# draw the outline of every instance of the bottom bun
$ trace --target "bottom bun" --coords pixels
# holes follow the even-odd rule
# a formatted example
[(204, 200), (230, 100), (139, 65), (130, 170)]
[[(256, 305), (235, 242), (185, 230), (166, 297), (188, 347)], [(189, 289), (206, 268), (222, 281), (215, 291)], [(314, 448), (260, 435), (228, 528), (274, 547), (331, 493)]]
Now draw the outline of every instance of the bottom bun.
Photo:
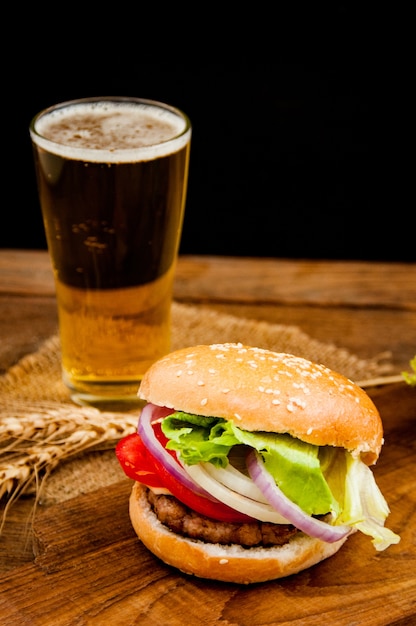
[(236, 544), (230, 545), (211, 544), (178, 535), (160, 522), (152, 510), (147, 498), (147, 488), (139, 483), (135, 483), (130, 496), (129, 513), (134, 530), (142, 542), (150, 551), (164, 562), (184, 572), (198, 577), (227, 582), (245, 584), (263, 582), (288, 576), (306, 569), (335, 554), (345, 542), (346, 538), (334, 543), (328, 543), (310, 537), (300, 532), (287, 543), (281, 546), (248, 548), (244, 548)]

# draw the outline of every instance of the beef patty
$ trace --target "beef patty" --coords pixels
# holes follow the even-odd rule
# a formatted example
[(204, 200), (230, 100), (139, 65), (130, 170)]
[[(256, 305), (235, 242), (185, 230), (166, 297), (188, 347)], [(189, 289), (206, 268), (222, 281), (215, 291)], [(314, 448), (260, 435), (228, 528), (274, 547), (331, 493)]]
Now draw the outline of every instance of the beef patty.
[(228, 544), (237, 544), (246, 547), (282, 545), (286, 543), (298, 532), (297, 528), (289, 524), (275, 524), (267, 522), (255, 521), (247, 523), (229, 523), (217, 521), (197, 513), (179, 502), (174, 496), (154, 493), (148, 488), (148, 500), (159, 521), (168, 527), (177, 534), (211, 543)]

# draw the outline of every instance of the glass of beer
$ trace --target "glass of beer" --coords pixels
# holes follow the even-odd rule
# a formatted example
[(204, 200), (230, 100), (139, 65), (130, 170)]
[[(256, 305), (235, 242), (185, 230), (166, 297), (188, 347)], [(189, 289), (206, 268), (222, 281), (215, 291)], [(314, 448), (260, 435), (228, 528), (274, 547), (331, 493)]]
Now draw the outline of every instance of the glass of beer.
[(63, 379), (75, 403), (96, 406), (108, 410), (115, 406), (124, 408), (138, 402), (137, 393), (144, 373), (152, 363), (170, 350), (172, 297), (175, 268), (182, 229), (187, 188), (191, 134), (191, 122), (185, 113), (170, 105), (140, 98), (104, 97), (79, 99), (58, 104), (39, 112), (29, 124), (41, 209), (56, 287)]

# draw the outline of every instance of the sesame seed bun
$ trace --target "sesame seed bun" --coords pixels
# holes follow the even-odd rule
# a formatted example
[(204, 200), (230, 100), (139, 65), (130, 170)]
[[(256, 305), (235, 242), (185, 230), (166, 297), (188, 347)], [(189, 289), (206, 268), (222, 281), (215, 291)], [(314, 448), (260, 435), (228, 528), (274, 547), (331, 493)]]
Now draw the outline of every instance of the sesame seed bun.
[(379, 455), (383, 441), (382, 423), (377, 409), (367, 394), (350, 380), (324, 366), (294, 355), (276, 352), (235, 343), (200, 345), (175, 351), (153, 364), (144, 376), (139, 389), (139, 397), (157, 405), (200, 415), (222, 417), (249, 431), (264, 431), (289, 434), (306, 442), (320, 446), (327, 445), (342, 447), (359, 456), (368, 465), (375, 463)]
[[(369, 465), (377, 460), (382, 446), (382, 427), (379, 413), (367, 394), (350, 380), (324, 366), (290, 354), (280, 353), (240, 344), (227, 343), (195, 346), (173, 352), (153, 364), (143, 377), (138, 396), (150, 403), (183, 412), (224, 418), (249, 431), (264, 431), (289, 434), (306, 442), (321, 446), (327, 445), (341, 447), (359, 456)], [(287, 543), (279, 546), (246, 548), (238, 545), (222, 545), (189, 538), (176, 533), (160, 522), (148, 500), (146, 487), (135, 482), (130, 499), (130, 517), (135, 531), (145, 546), (164, 562), (188, 574), (221, 581), (247, 584), (267, 581), (295, 574), (310, 567), (335, 554), (347, 538), (329, 544), (298, 531)]]
[(224, 545), (208, 543), (178, 535), (162, 524), (152, 510), (146, 496), (147, 488), (139, 483), (135, 483), (130, 496), (129, 510), (133, 528), (143, 543), (150, 551), (164, 562), (187, 574), (203, 578), (242, 584), (257, 583), (284, 577), (297, 573), (310, 567), (335, 554), (345, 542), (345, 538), (333, 543), (327, 543), (300, 533), (284, 545), (267, 548), (262, 547), (246, 549), (238, 545)]

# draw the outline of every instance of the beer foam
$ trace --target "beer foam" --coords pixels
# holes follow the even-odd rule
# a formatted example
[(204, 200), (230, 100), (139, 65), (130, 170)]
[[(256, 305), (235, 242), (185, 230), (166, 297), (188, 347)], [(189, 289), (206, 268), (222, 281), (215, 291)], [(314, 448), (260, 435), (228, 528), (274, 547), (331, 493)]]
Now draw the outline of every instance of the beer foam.
[(30, 131), (32, 140), (45, 150), (66, 158), (94, 162), (113, 163), (147, 161), (176, 152), (185, 146), (190, 141), (191, 129), (189, 120), (173, 107), (167, 108), (158, 107), (156, 103), (143, 101), (137, 102), (119, 99), (98, 100), (70, 102), (68, 106), (58, 105), (39, 115), (32, 123)]

